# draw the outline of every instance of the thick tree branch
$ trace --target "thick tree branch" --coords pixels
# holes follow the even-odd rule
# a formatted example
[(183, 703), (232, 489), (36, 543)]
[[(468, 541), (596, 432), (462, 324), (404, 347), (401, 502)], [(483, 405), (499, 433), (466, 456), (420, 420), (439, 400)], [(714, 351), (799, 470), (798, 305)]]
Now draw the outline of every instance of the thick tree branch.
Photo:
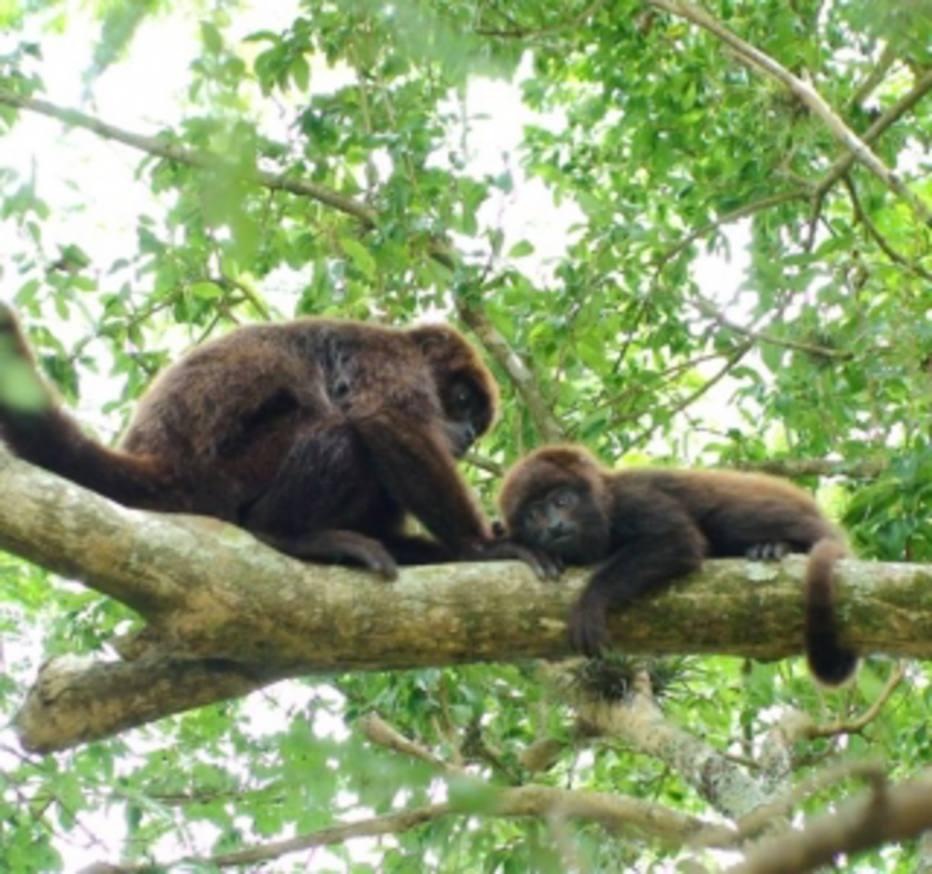
[[(390, 669), (566, 656), (566, 615), (589, 574), (584, 568), (568, 571), (559, 584), (540, 583), (519, 563), (447, 565), (407, 569), (393, 585), (351, 569), (303, 564), (258, 544), (248, 533), (218, 522), (125, 510), (98, 496), (0, 451), (0, 546), (78, 579), (93, 588), (134, 606), (148, 624), (132, 644), (120, 645), (125, 660), (79, 668), (52, 662), (24, 705), (19, 721), (22, 743), (34, 749), (59, 749), (214, 700), (240, 694), (278, 678), (344, 670)], [(794, 556), (778, 564), (726, 561), (708, 562), (703, 572), (612, 617), (611, 628), (618, 647), (630, 653), (719, 653), (771, 659), (797, 654), (802, 647), (802, 580), (806, 560)], [(840, 607), (846, 643), (864, 652), (881, 651), (932, 658), (932, 602), (925, 596), (932, 581), (932, 569), (923, 566), (845, 561), (838, 568)], [(144, 691), (134, 697), (122, 693), (129, 685)]]
[(16, 730), (23, 746), (33, 752), (51, 752), (116, 734), (124, 730), (180, 712), (230, 698), (242, 696), (279, 678), (282, 674), (258, 665), (251, 666), (217, 660), (185, 660), (162, 656), (146, 656), (136, 661), (96, 661), (87, 657), (63, 656), (45, 662), (15, 719)]
[(871, 149), (867, 142), (850, 129), (818, 92), (808, 83), (799, 78), (768, 55), (740, 38), (715, 19), (703, 9), (686, 0), (648, 0), (649, 5), (686, 19), (708, 31), (733, 49), (739, 59), (752, 69), (767, 75), (784, 85), (815, 115), (820, 118), (835, 138), (859, 161), (880, 179), (889, 189), (908, 203), (918, 217), (927, 224), (932, 224), (932, 209), (895, 174)]

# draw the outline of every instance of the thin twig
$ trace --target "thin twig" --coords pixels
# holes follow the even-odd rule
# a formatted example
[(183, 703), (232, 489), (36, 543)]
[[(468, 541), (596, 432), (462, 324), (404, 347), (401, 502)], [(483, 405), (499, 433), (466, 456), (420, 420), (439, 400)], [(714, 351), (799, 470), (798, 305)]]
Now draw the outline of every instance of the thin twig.
[[(748, 342), (743, 344), (732, 354), (721, 368), (705, 383), (684, 398), (667, 412), (667, 419), (670, 420), (688, 407), (710, 390), (727, 375), (748, 352), (753, 347), (753, 343)], [(629, 444), (632, 447), (642, 446), (660, 426), (659, 422), (650, 426), (641, 431)]]
[(723, 214), (716, 219), (689, 233), (675, 244), (661, 253), (655, 260), (655, 266), (659, 269), (697, 240), (722, 227), (761, 211), (795, 200), (811, 197), (811, 192), (806, 186), (764, 197)]
[(562, 22), (542, 28), (523, 28), (519, 26), (514, 26), (507, 29), (499, 29), (478, 27), (473, 31), (478, 35), (499, 38), (516, 39), (535, 38), (552, 35), (578, 27), (605, 5), (606, 0), (594, 0), (579, 13)]
[(812, 725), (805, 728), (805, 736), (810, 739), (837, 736), (841, 734), (854, 734), (859, 733), (878, 716), (882, 709), (905, 676), (905, 663), (897, 662), (881, 691), (874, 702), (858, 716), (849, 720), (840, 720), (836, 722), (820, 725)]
[[(63, 108), (42, 99), (17, 94), (0, 88), (0, 104), (40, 113), (69, 125), (90, 131), (106, 139), (119, 142), (146, 153), (185, 165), (205, 169), (223, 167), (223, 156), (192, 150), (158, 137), (151, 137), (133, 133), (102, 121), (77, 110)], [(373, 227), (377, 220), (377, 213), (369, 207), (353, 199), (318, 184), (286, 175), (257, 170), (247, 171), (230, 166), (231, 172), (264, 187), (311, 198), (356, 218), (367, 228)]]
[(708, 31), (733, 49), (739, 59), (753, 70), (766, 74), (788, 88), (811, 112), (821, 119), (833, 136), (846, 147), (853, 159), (858, 160), (873, 173), (893, 192), (907, 202), (922, 222), (932, 225), (932, 209), (895, 174), (871, 149), (868, 143), (847, 126), (815, 88), (795, 75), (771, 57), (739, 37), (719, 22), (703, 9), (685, 0), (648, 0), (650, 5), (686, 19)]
[(883, 80), (896, 59), (895, 45), (889, 40), (885, 45), (876, 63), (857, 87), (849, 102), (849, 107), (857, 107), (864, 103)]
[(848, 193), (856, 218), (864, 227), (870, 236), (891, 261), (900, 265), (927, 280), (932, 281), (932, 273), (895, 251), (871, 220), (864, 210), (850, 173), (842, 175), (842, 181)]
[(771, 334), (744, 327), (725, 317), (712, 302), (696, 294), (691, 301), (702, 314), (713, 320), (722, 327), (756, 342), (785, 348), (825, 359), (848, 360), (854, 358), (853, 353), (845, 351), (775, 336)]
[(358, 724), (363, 733), (370, 742), (391, 750), (420, 760), (442, 771), (459, 773), (460, 769), (443, 760), (428, 749), (420, 744), (406, 737), (375, 713), (369, 713), (360, 719)]
[(470, 452), (465, 455), (463, 460), (474, 467), (489, 473), (496, 477), (501, 477), (505, 474), (505, 469), (503, 465), (490, 459), (484, 457), (474, 452)]

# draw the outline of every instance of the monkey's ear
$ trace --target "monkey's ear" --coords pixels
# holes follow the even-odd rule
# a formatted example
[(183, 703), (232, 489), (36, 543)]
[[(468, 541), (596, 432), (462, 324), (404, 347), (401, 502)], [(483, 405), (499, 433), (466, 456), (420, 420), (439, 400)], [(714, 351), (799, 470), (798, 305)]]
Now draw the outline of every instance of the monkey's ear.
[(410, 329), (410, 335), (424, 354), (429, 356), (447, 349), (450, 344), (450, 329), (443, 325), (422, 325)]

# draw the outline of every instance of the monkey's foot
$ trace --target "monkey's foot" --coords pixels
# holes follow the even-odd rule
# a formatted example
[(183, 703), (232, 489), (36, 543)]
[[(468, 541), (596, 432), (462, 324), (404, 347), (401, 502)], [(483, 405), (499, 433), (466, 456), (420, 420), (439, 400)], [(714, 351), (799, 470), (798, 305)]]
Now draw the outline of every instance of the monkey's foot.
[(766, 561), (780, 560), (791, 552), (790, 544), (780, 541), (773, 542), (764, 542), (750, 546), (746, 551), (746, 557), (751, 560)]

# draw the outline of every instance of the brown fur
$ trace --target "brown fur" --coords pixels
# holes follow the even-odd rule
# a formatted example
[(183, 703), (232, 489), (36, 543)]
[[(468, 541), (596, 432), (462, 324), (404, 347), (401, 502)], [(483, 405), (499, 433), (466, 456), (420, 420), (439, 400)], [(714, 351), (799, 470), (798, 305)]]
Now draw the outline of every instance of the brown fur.
[[(399, 330), (357, 322), (310, 318), (286, 323), (243, 327), (197, 348), (163, 372), (140, 401), (119, 449), (109, 450), (85, 435), (36, 376), (46, 401), (39, 410), (17, 409), (0, 399), (0, 434), (18, 455), (126, 505), (157, 510), (202, 513), (241, 524), (278, 548), (298, 557), (359, 562), (392, 577), (396, 560), (406, 564), (462, 558), (520, 557), (539, 567), (527, 550), (493, 540), (486, 521), (455, 466), (455, 460), (492, 422), (498, 395), (494, 379), (462, 335), (451, 327), (436, 325)], [(0, 357), (34, 367), (33, 359), (10, 311), (0, 306)], [(402, 531), (406, 511), (417, 517), (438, 540), (406, 536)]]
[(550, 553), (569, 562), (583, 564), (601, 563), (571, 615), (570, 634), (575, 647), (592, 656), (607, 643), (606, 612), (699, 568), (704, 557), (748, 556), (754, 558), (777, 558), (788, 552), (810, 552), (806, 583), (806, 649), (812, 671), (823, 683), (840, 683), (855, 669), (856, 657), (840, 645), (834, 614), (833, 563), (848, 553), (842, 533), (824, 517), (812, 497), (790, 483), (772, 476), (726, 471), (635, 469), (619, 472), (603, 468), (584, 448), (575, 446), (559, 446), (540, 449), (518, 463), (507, 475), (499, 500), (509, 534), (518, 542)]

